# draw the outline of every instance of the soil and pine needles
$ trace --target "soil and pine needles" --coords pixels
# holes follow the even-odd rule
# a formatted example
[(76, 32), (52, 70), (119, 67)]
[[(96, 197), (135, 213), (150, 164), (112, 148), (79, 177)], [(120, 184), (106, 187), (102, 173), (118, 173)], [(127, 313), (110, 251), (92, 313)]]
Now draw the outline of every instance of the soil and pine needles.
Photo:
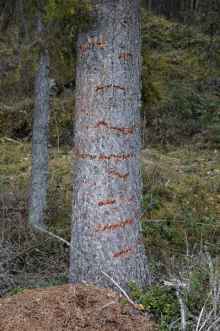
[(131, 331), (135, 330), (142, 331), (151, 331), (156, 330), (155, 324), (149, 320), (146, 315), (141, 314), (137, 311), (130, 304), (120, 303), (121, 299), (116, 293), (108, 289), (99, 289), (89, 285), (64, 285), (44, 289), (26, 290), (22, 293), (2, 299), (0, 302), (0, 331), (59, 331), (63, 330), (80, 331), (94, 331), (98, 330), (107, 331)]

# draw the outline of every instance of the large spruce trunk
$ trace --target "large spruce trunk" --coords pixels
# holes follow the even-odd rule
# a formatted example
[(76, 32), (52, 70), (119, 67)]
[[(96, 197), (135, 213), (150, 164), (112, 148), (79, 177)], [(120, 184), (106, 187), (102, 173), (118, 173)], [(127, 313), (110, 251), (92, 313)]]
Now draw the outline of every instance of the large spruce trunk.
[(78, 56), (76, 85), (76, 106), (74, 148), (74, 165), (73, 220), (70, 263), (70, 282), (91, 282), (101, 286), (112, 286), (108, 279), (103, 276), (102, 271), (108, 274), (122, 286), (126, 288), (130, 280), (142, 287), (147, 282), (147, 264), (140, 229), (140, 209), (141, 185), (139, 163), (140, 141), (140, 41), (139, 10), (139, 1), (129, 0), (94, 0), (97, 20), (92, 29), (87, 33), (80, 34), (78, 41)]

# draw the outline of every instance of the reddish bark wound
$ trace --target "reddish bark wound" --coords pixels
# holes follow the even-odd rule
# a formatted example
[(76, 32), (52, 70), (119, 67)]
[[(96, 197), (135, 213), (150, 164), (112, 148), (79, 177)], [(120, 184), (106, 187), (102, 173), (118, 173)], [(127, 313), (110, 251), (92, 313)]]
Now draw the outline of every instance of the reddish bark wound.
[(78, 159), (83, 159), (96, 160), (100, 161), (107, 160), (112, 160), (119, 161), (128, 160), (132, 158), (134, 156), (131, 154), (121, 154), (115, 155), (117, 154), (105, 155), (95, 155), (84, 153), (80, 153), (76, 152), (76, 157), (78, 157)]
[(125, 204), (128, 203), (128, 204), (134, 201), (134, 197), (132, 195), (130, 198), (126, 198), (120, 197), (114, 199), (110, 199), (102, 200), (98, 202), (98, 206), (103, 206), (112, 205), (116, 203), (116, 202)]
[(109, 88), (118, 89), (125, 91), (126, 89), (125, 87), (118, 85), (110, 84), (108, 85), (100, 85), (96, 86), (96, 92), (100, 91), (101, 89), (101, 91)]
[(104, 127), (111, 130), (121, 132), (119, 133), (126, 134), (133, 134), (134, 130), (133, 128), (115, 127), (111, 126), (110, 127), (108, 123), (103, 120), (102, 121), (98, 121), (96, 125), (94, 126), (86, 126), (84, 127), (88, 129), (91, 128), (99, 128)]
[(107, 45), (107, 43), (103, 36), (101, 35), (99, 38), (95, 37), (88, 37), (88, 41), (85, 43), (80, 45), (80, 53), (82, 57), (86, 52), (88, 50), (94, 47), (101, 49), (104, 49)]
[(132, 58), (132, 54), (127, 52), (123, 52), (119, 54), (119, 59), (121, 59), (125, 61), (128, 61), (131, 56)]
[(119, 222), (120, 223), (108, 224), (100, 224), (96, 226), (96, 230), (97, 232), (104, 231), (109, 231), (116, 230), (122, 228), (123, 228), (128, 225), (132, 225), (133, 224), (133, 220), (131, 219), (127, 219), (127, 220)]
[(96, 128), (102, 127), (103, 126), (108, 127), (108, 124), (104, 121), (100, 121), (96, 124)]
[(130, 254), (133, 250), (133, 249), (132, 247), (128, 247), (120, 251), (114, 253), (111, 255), (115, 258), (122, 257), (124, 257)]
[(126, 90), (125, 87), (117, 85), (112, 85), (112, 87), (116, 89), (120, 89), (125, 91)]
[(113, 199), (111, 200), (106, 200), (100, 201), (98, 202), (98, 206), (102, 206), (111, 205), (117, 202), (115, 201), (117, 200)]
[(81, 44), (80, 47), (80, 52), (81, 56), (85, 54), (85, 53), (88, 48), (87, 49), (87, 44), (85, 43), (86, 44)]
[(113, 171), (109, 172), (109, 174), (110, 176), (119, 178), (123, 180), (127, 180), (129, 175), (129, 173), (122, 174), (122, 173), (116, 171)]
[(112, 159), (117, 161), (124, 160), (128, 160), (132, 158), (132, 154), (126, 154), (128, 155), (124, 154), (118, 155), (113, 154), (108, 156), (106, 155), (102, 155), (98, 157), (98, 160), (110, 160)]
[(124, 134), (132, 134), (134, 130), (133, 128), (124, 128), (114, 127), (110, 127), (110, 129), (118, 131)]

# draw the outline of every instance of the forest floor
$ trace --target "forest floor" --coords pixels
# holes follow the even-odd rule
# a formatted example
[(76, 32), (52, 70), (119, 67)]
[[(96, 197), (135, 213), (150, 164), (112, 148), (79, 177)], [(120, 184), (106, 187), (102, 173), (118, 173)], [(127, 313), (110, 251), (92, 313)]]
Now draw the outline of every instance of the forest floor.
[[(0, 330), (29, 330), (32, 324), (31, 330), (64, 330), (63, 325), (68, 329), (79, 330), (153, 330), (153, 326), (147, 322), (146, 317), (138, 315), (118, 303), (107, 306), (114, 295), (110, 290), (99, 290), (82, 286), (71, 292), (66, 284), (68, 280), (68, 264), (69, 256), (68, 247), (44, 234), (35, 233), (27, 224), (28, 204), (28, 195), (31, 171), (31, 143), (5, 137), (1, 138), (0, 153), (0, 296), (4, 297), (0, 300)], [(166, 325), (179, 316), (178, 303), (172, 290), (166, 290), (162, 284), (164, 280), (180, 275), (186, 278), (192, 286), (190, 294), (190, 309), (198, 311), (203, 304), (208, 290), (207, 258), (201, 257), (201, 252), (205, 246), (213, 257), (218, 256), (220, 251), (219, 241), (220, 231), (220, 151), (216, 149), (202, 149), (198, 146), (187, 145), (177, 147), (171, 146), (166, 148), (161, 146), (144, 149), (141, 154), (141, 163), (143, 178), (143, 209), (142, 224), (146, 250), (149, 260), (152, 277), (152, 286), (144, 292), (138, 292), (134, 287), (131, 295), (135, 302), (144, 305), (145, 310), (153, 313), (156, 318), (165, 320)], [(69, 241), (70, 237), (72, 186), (72, 152), (69, 146), (50, 149), (48, 207), (46, 218), (49, 230)], [(57, 315), (55, 327), (49, 328), (55, 321), (52, 317)], [(37, 322), (40, 326), (34, 329)]]
[(86, 331), (118, 331), (132, 331), (136, 330), (141, 331), (152, 331), (156, 330), (155, 324), (148, 318), (146, 314), (141, 314), (133, 306), (121, 302), (120, 296), (108, 289), (98, 289), (92, 286), (86, 285), (80, 285), (76, 286), (70, 285), (61, 286), (43, 289), (26, 290), (22, 293), (6, 298), (0, 300), (0, 330), (3, 331), (53, 331), (60, 331), (64, 330), (79, 331), (83, 330)]

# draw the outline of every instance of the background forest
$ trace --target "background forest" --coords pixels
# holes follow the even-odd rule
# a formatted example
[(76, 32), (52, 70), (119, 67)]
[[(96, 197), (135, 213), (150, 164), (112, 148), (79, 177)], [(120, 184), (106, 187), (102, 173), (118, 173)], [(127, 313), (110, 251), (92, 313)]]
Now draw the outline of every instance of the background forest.
[[(149, 0), (142, 3), (142, 141), (143, 205), (142, 225), (146, 250), (151, 270), (151, 286), (144, 291), (140, 291), (135, 284), (130, 284), (132, 297), (156, 318), (162, 330), (180, 330), (181, 309), (186, 311), (188, 330), (220, 330), (220, 151), (220, 0), (179, 0)], [(44, 287), (66, 283), (68, 279), (68, 247), (48, 236), (34, 232), (27, 223), (27, 217), (31, 168), (32, 113), (34, 106), (34, 84), (40, 45), (36, 31), (34, 2), (15, 1), (0, 1), (1, 28), (0, 39), (0, 296), (16, 294), (25, 288)], [(76, 42), (77, 32), (86, 28), (90, 18), (90, 5), (86, 2), (77, 7), (74, 0), (67, 1), (65, 6), (60, 5), (61, 1), (49, 0), (46, 8), (47, 42), (49, 46), (50, 63), (49, 186), (46, 220), (50, 231), (69, 241), (70, 237), (71, 210), (72, 142), (73, 133)]]

